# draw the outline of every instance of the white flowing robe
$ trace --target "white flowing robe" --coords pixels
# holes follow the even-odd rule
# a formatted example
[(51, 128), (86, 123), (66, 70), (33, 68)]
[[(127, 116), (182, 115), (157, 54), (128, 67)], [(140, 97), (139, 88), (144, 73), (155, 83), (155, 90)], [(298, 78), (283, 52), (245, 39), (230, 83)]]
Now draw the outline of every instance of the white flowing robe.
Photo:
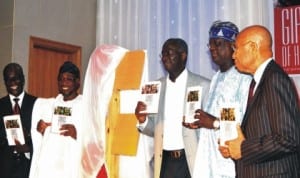
[[(109, 104), (112, 94), (114, 85), (116, 69), (128, 50), (119, 46), (113, 45), (100, 45), (94, 50), (90, 57), (88, 66), (86, 71), (83, 90), (84, 103), (84, 112), (85, 120), (82, 126), (83, 132), (82, 148), (81, 171), (84, 178), (95, 178), (102, 165), (105, 164), (105, 122)], [(120, 170), (118, 176), (121, 178), (146, 178), (151, 177), (152, 173), (149, 163), (152, 156), (152, 138), (146, 138), (146, 136), (140, 136), (137, 156), (126, 156), (120, 155), (120, 165), (118, 165)], [(145, 64), (144, 75), (146, 72), (147, 67)], [(143, 78), (148, 79), (145, 75)], [(109, 170), (107, 170), (108, 174), (109, 176)]]
[(83, 109), (84, 111), (85, 121), (82, 126), (84, 134), (82, 140), (81, 172), (84, 178), (95, 178), (97, 175), (102, 165), (105, 164), (105, 122), (109, 104), (112, 95), (115, 77), (115, 71), (123, 57), (128, 50), (119, 46), (111, 45), (103, 45), (96, 48), (91, 55), (85, 76), (83, 91), (84, 103)]
[[(67, 178), (77, 178), (81, 177), (79, 167), (80, 169), (81, 149), (81, 127), (83, 119), (82, 104), (82, 96), (80, 95), (74, 99), (70, 101), (63, 101), (63, 97), (60, 93), (55, 99), (46, 99), (42, 101), (36, 103), (40, 106), (35, 106), (33, 113), (34, 114), (32, 124), (32, 131), (34, 150), (33, 158), (31, 167), (30, 178), (58, 178), (62, 177)], [(72, 124), (75, 126), (77, 134), (77, 140), (69, 136), (63, 136), (52, 132), (51, 127), (47, 127), (43, 136), (36, 131), (37, 122), (41, 119), (47, 122), (51, 122), (52, 118), (54, 114), (54, 110), (57, 106), (62, 107), (71, 108), (71, 116), (68, 117), (66, 123)]]

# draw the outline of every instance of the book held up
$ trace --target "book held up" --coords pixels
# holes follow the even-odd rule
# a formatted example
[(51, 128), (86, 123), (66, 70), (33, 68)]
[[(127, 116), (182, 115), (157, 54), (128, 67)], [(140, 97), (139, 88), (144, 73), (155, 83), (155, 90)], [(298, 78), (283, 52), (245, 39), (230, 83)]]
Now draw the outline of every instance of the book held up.
[(140, 90), (141, 94), (141, 101), (142, 101), (147, 105), (147, 109), (142, 113), (147, 113), (151, 114), (159, 112), (158, 111), (159, 100), (161, 88), (161, 82), (159, 81), (150, 81), (150, 82), (143, 83)]
[(202, 91), (202, 87), (200, 86), (193, 86), (187, 88), (187, 92), (186, 96), (184, 121), (186, 123), (191, 123), (196, 121), (198, 119), (194, 119), (195, 112), (197, 109), (201, 109)]
[(14, 115), (8, 115), (3, 117), (4, 119), (5, 130), (6, 132), (8, 143), (11, 146), (15, 146), (15, 140), (17, 140), (19, 141), (21, 145), (25, 144), (24, 134), (23, 131), (20, 115), (18, 114)]
[(239, 120), (240, 120), (238, 112), (239, 110), (239, 106), (235, 103), (224, 103), (220, 109), (220, 145), (225, 146), (225, 141), (234, 139), (238, 137), (236, 126)]
[(52, 120), (51, 131), (54, 133), (58, 133), (63, 132), (60, 129), (63, 124), (71, 123), (69, 122), (71, 121), (72, 109), (70, 107), (60, 106), (56, 106), (54, 110), (53, 117), (52, 115)]

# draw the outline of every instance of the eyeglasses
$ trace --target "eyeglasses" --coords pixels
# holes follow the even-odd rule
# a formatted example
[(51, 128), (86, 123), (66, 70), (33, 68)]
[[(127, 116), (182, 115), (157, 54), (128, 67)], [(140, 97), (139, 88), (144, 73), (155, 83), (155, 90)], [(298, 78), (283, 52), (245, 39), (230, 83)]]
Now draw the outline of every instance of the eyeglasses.
[(207, 46), (209, 49), (216, 48), (220, 48), (224, 46), (225, 46), (226, 43), (225, 40), (221, 39), (214, 39), (210, 40), (210, 41), (207, 45)]
[(171, 49), (163, 51), (162, 51), (161, 55), (160, 53), (159, 56), (160, 58), (169, 57), (173, 57), (177, 54), (181, 52)]
[[(245, 46), (249, 44), (250, 43), (252, 43), (252, 41), (247, 41), (247, 42), (240, 44), (239, 47)], [(237, 49), (236, 45), (234, 44), (232, 44), (231, 47), (235, 52)]]

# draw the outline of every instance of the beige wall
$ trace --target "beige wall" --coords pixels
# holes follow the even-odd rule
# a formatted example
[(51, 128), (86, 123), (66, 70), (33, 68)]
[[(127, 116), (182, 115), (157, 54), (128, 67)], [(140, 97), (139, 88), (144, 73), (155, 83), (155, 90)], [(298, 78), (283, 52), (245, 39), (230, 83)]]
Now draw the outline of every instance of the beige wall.
[(13, 35), (12, 31), (13, 27), (13, 11), (14, 1), (8, 0), (0, 1), (0, 95), (1, 97), (4, 90), (4, 92), (6, 91), (4, 85), (2, 77), (2, 69), (4, 65), (11, 61), (12, 51), (12, 41)]
[(0, 80), (0, 96), (6, 95), (6, 92), (2, 77), (2, 70), (5, 65), (10, 62), (16, 62), (22, 65), (27, 79), (28, 68), (29, 44), (29, 37), (34, 36), (56, 41), (77, 45), (82, 47), (82, 74), (84, 75), (85, 71), (91, 52), (94, 50), (96, 42), (96, 20), (97, 0), (90, 0), (86, 1), (78, 0), (53, 0), (49, 1), (33, 0), (20, 1), (2, 0), (0, 3), (0, 69), (1, 73)]

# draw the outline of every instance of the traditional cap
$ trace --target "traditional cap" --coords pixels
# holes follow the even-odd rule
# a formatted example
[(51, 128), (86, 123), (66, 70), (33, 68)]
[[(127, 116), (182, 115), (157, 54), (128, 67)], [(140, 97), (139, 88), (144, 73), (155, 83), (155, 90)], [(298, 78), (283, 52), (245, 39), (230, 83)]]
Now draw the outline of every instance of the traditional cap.
[(71, 73), (76, 77), (74, 78), (80, 78), (80, 72), (77, 66), (70, 61), (66, 61), (60, 68), (59, 70), (59, 74), (61, 74), (66, 72)]
[(209, 38), (222, 38), (231, 42), (235, 41), (237, 35), (239, 31), (237, 26), (231, 22), (227, 21), (225, 22), (219, 21), (215, 21), (210, 28), (209, 33)]

